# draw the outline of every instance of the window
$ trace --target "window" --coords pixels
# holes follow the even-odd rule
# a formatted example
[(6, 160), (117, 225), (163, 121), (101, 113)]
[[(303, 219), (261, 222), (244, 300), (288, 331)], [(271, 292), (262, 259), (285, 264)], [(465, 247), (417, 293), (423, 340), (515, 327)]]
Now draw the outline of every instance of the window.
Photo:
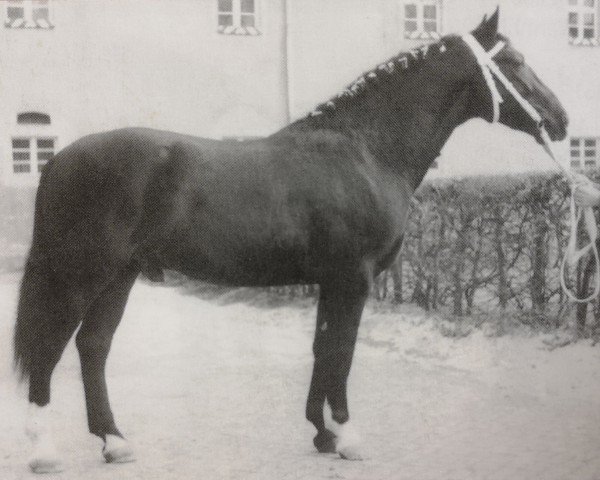
[(223, 34), (242, 35), (257, 35), (261, 32), (258, 31), (257, 4), (258, 0), (217, 0), (218, 4), (218, 32)]
[(439, 39), (441, 30), (440, 14), (441, 6), (439, 1), (431, 0), (420, 0), (404, 4), (404, 34), (405, 38), (422, 40), (427, 39)]
[(13, 173), (17, 174), (40, 173), (49, 160), (53, 157), (55, 149), (55, 138), (33, 137), (15, 137), (12, 140)]
[(27, 28), (48, 29), (53, 28), (50, 17), (50, 0), (7, 0), (4, 2), (6, 10), (5, 25), (8, 28)]
[(600, 147), (600, 139), (593, 137), (573, 137), (570, 141), (570, 150), (571, 166), (574, 168), (592, 168), (598, 166), (598, 147)]
[(598, 0), (568, 0), (569, 5), (568, 20), (568, 24), (569, 40), (572, 45), (598, 45), (597, 37), (598, 21), (597, 14)]
[(41, 112), (22, 112), (17, 115), (17, 134), (13, 136), (11, 144), (12, 148), (12, 157), (13, 173), (18, 174), (35, 174), (41, 172), (43, 168), (53, 156), (55, 151), (55, 138), (42, 131), (50, 125), (51, 120), (49, 115)]

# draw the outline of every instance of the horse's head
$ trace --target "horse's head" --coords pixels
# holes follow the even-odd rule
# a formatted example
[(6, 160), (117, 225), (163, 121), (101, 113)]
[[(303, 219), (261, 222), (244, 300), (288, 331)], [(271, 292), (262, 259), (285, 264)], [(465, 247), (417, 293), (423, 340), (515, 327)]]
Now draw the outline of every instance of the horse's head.
[[(513, 47), (507, 38), (498, 33), (499, 9), (488, 19), (484, 18), (480, 25), (472, 32), (472, 36), (487, 53), (499, 45), (500, 49), (494, 54), (493, 59), (500, 70), (518, 92), (538, 113), (552, 140), (561, 140), (565, 138), (567, 132), (568, 118), (566, 112), (553, 92), (540, 80), (531, 67), (525, 63), (524, 56)], [(496, 86), (502, 97), (502, 102), (499, 106), (499, 121), (511, 128), (531, 134), (539, 141), (539, 128), (526, 110), (498, 79), (494, 78)], [(490, 86), (486, 81), (481, 68), (475, 68), (476, 72), (474, 84), (476, 93), (473, 105), (476, 115), (487, 120), (492, 120), (493, 114), (493, 101)]]

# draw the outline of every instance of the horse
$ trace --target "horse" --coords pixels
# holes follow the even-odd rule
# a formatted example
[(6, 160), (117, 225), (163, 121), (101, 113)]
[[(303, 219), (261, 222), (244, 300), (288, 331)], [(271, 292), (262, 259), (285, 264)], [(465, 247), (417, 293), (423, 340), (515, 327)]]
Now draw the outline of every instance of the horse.
[[(103, 441), (102, 453), (106, 462), (126, 462), (134, 459), (133, 450), (116, 425), (108, 399), (105, 366), (112, 339), (122, 317), (131, 287), (140, 273), (160, 282), (164, 270), (173, 270), (202, 281), (232, 286), (319, 285), (314, 344), (314, 361), (305, 414), (317, 430), (313, 442), (319, 453), (333, 453), (350, 460), (361, 459), (359, 436), (350, 421), (346, 388), (362, 313), (372, 280), (395, 260), (404, 238), (410, 198), (455, 128), (475, 117), (491, 122), (496, 114), (503, 125), (530, 135), (539, 142), (539, 127), (509, 95), (493, 114), (489, 84), (475, 54), (461, 35), (446, 35), (436, 42), (395, 56), (376, 66), (315, 110), (265, 138), (244, 142), (220, 141), (143, 128), (128, 128), (85, 136), (57, 153), (43, 171), (36, 196), (33, 235), (21, 285), (14, 338), (15, 369), (29, 384), (29, 416), (26, 430), (34, 445), (29, 467), (35, 472), (53, 472), (63, 469), (47, 423), (51, 377), (66, 345), (77, 329), (75, 343), (80, 357), (89, 431)], [(470, 33), (486, 52), (502, 41), (504, 47), (494, 55), (497, 66), (539, 114), (552, 140), (565, 139), (568, 117), (555, 95), (543, 84), (506, 37), (498, 32), (498, 9)], [(496, 85), (502, 95), (507, 93), (503, 85)], [(325, 419), (326, 401), (331, 413)]]

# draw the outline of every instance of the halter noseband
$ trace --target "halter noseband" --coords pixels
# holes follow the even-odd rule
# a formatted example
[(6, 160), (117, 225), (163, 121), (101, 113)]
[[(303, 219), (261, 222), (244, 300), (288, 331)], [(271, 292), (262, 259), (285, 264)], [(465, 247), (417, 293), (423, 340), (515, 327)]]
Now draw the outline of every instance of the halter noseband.
[(498, 41), (492, 49), (487, 52), (471, 34), (462, 36), (463, 40), (473, 53), (481, 70), (492, 99), (493, 114), (492, 117), (492, 123), (498, 123), (500, 115), (500, 104), (504, 101), (494, 79), (495, 77), (515, 99), (538, 126), (542, 125), (542, 118), (535, 108), (521, 95), (510, 81), (502, 72), (493, 59), (506, 45), (504, 41)]

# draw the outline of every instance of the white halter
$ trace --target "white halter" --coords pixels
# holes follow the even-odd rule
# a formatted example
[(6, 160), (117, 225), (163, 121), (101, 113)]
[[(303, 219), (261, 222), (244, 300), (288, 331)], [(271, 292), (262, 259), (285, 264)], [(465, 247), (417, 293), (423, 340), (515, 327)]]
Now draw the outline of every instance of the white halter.
[[(575, 204), (573, 193), (577, 185), (571, 170), (558, 160), (551, 147), (551, 140), (543, 125), (543, 120), (535, 108), (523, 97), (495, 63), (494, 58), (505, 46), (505, 42), (499, 40), (490, 51), (486, 51), (481, 45), (470, 33), (461, 37), (475, 56), (491, 95), (493, 108), (492, 123), (498, 122), (500, 115), (500, 106), (503, 100), (495, 81), (494, 77), (500, 82), (538, 126), (544, 149), (561, 170), (571, 183), (571, 199), (570, 203), (571, 225), (571, 234), (565, 255), (561, 264), (560, 277), (561, 286), (568, 297), (573, 301), (580, 303), (586, 303), (597, 297), (600, 293), (600, 257), (596, 246), (597, 228), (594, 212), (591, 207), (579, 207)], [(571, 292), (566, 284), (565, 276), (567, 263), (573, 266), (588, 252), (592, 253), (596, 266), (595, 288), (593, 293), (588, 297), (581, 299)], [(579, 223), (582, 218), (589, 238), (589, 244), (577, 250), (577, 233)]]
[(521, 106), (536, 124), (541, 125), (542, 119), (537, 111), (517, 90), (506, 76), (502, 72), (493, 59), (506, 45), (504, 41), (498, 41), (494, 47), (489, 51), (485, 51), (478, 41), (470, 34), (461, 37), (470, 48), (480, 66), (485, 80), (492, 97), (493, 109), (493, 114), (492, 123), (498, 122), (500, 115), (500, 105), (503, 101), (502, 97), (494, 80), (494, 77), (502, 84)]

